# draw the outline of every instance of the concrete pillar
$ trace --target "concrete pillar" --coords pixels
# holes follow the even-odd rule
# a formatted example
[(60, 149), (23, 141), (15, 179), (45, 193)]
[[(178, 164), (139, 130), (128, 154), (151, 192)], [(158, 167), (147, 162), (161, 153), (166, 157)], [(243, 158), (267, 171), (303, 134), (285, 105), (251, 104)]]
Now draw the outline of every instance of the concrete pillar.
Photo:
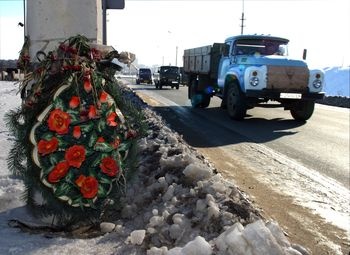
[(30, 51), (31, 61), (37, 62), (35, 54), (39, 51), (47, 52), (55, 49), (59, 43), (71, 36), (79, 34), (84, 35), (95, 43), (102, 44), (102, 0), (27, 0), (27, 9), (26, 34), (30, 39)]

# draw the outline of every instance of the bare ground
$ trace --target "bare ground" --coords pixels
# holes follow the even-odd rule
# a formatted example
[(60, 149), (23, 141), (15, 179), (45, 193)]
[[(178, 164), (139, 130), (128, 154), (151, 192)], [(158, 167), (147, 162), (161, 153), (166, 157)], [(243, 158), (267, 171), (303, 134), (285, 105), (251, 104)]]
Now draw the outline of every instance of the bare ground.
[(289, 238), (292, 243), (296, 243), (305, 247), (315, 255), (333, 255), (338, 250), (336, 246), (341, 246), (342, 254), (346, 255), (350, 254), (350, 244), (346, 237), (345, 231), (324, 221), (325, 220), (308, 209), (294, 203), (292, 198), (276, 192), (270, 187), (256, 179), (252, 172), (239, 162), (232, 163), (232, 158), (228, 158), (216, 148), (209, 149), (205, 148), (197, 148), (197, 150), (210, 160), (224, 177), (237, 185), (239, 189), (248, 195), (254, 205), (260, 209), (264, 218), (277, 221)]

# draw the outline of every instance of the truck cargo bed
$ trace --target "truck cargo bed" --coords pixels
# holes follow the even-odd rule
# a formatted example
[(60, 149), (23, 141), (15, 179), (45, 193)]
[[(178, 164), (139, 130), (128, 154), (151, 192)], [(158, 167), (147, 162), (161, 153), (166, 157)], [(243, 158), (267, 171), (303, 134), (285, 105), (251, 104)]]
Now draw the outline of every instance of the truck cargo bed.
[(212, 45), (208, 45), (206, 46), (189, 49), (184, 50), (184, 72), (192, 74), (205, 74), (210, 75), (211, 78), (217, 78), (218, 72), (218, 67), (221, 55), (221, 50), (224, 43), (215, 43)]

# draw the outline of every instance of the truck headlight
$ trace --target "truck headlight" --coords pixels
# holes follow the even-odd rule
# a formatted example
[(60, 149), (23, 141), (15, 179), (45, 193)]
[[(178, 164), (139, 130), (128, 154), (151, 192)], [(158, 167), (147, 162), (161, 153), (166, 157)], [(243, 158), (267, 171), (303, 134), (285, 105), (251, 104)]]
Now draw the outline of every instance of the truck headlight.
[(259, 78), (256, 76), (252, 77), (251, 77), (249, 81), (250, 85), (255, 87), (256, 86), (259, 84)]
[(322, 85), (322, 81), (319, 79), (315, 79), (312, 84), (313, 84), (313, 87), (317, 89), (319, 89)]

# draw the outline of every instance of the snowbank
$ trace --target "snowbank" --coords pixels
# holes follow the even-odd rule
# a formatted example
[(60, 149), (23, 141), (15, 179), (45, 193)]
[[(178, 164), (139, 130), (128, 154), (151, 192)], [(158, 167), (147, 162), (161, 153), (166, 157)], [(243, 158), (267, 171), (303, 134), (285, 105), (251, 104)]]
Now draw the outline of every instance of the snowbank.
[(350, 97), (350, 68), (349, 66), (347, 67), (329, 67), (322, 69), (325, 73), (325, 85), (324, 90), (326, 94), (326, 96), (331, 96)]

